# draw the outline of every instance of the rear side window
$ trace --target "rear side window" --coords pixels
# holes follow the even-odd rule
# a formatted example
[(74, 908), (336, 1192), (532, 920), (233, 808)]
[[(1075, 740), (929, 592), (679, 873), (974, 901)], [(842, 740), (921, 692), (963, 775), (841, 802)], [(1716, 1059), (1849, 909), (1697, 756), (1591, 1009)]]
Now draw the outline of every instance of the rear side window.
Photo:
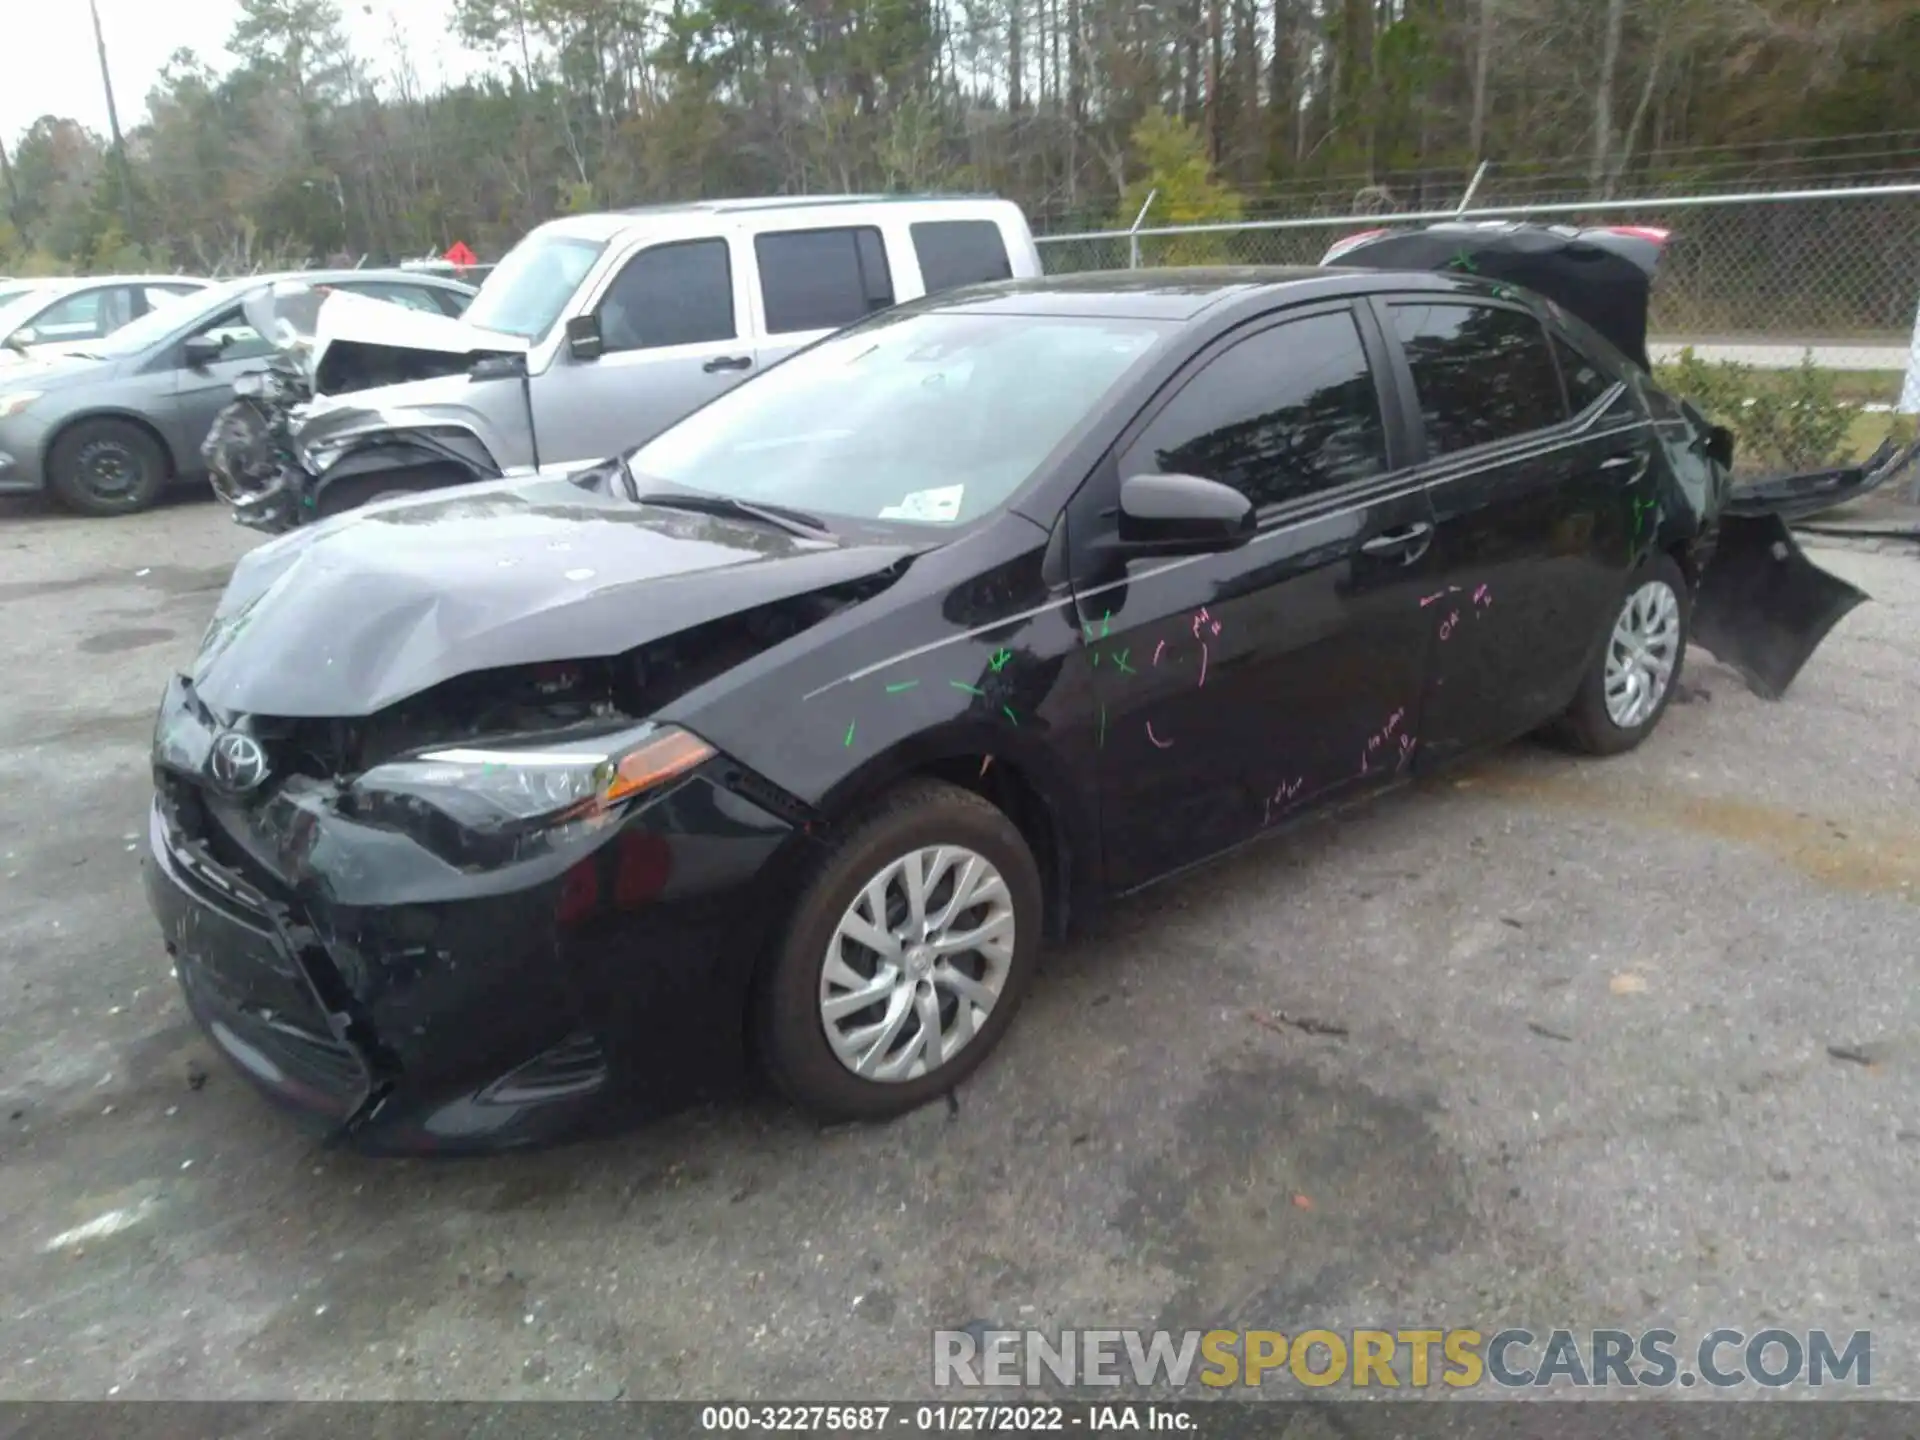
[(1394, 331), (1405, 348), (1431, 454), (1436, 457), (1517, 437), (1562, 422), (1567, 414), (1543, 324), (1522, 311), (1455, 302), (1394, 304), (1390, 308)]
[(712, 342), (735, 338), (736, 331), (728, 241), (717, 238), (659, 245), (640, 252), (627, 262), (601, 302), (599, 313), (605, 352), (612, 352)]
[(1208, 363), (1151, 422), (1123, 462), (1122, 475), (1157, 472), (1195, 475), (1235, 487), (1258, 507), (1283, 504), (1382, 474), (1387, 468), (1386, 438), (1373, 375), (1351, 312), (1343, 310), (1289, 321), (1240, 341)]
[(894, 293), (881, 232), (874, 227), (849, 227), (763, 234), (754, 240), (769, 334), (840, 328), (894, 304)]
[(910, 232), (927, 293), (1010, 278), (1013, 270), (999, 226), (988, 220), (913, 223)]
[(1612, 388), (1613, 381), (1593, 363), (1560, 336), (1554, 334), (1552, 342), (1573, 414), (1578, 416), (1593, 405)]

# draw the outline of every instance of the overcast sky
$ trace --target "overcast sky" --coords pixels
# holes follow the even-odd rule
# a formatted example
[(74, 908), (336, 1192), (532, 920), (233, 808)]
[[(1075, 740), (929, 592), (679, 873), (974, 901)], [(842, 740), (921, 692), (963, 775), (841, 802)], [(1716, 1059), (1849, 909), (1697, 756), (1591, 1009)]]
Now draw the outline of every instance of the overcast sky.
[[(89, 12), (86, 0), (0, 0), (0, 33), (8, 37), (4, 84), (0, 82), (0, 133), (10, 148), (36, 119), (48, 112), (73, 118), (104, 136), (109, 128)], [(223, 48), (237, 16), (236, 0), (97, 0), (122, 124), (129, 129), (144, 116), (146, 95), (175, 49), (190, 47), (220, 70), (232, 61)], [(394, 66), (392, 27), (398, 22), (423, 85), (466, 74), (473, 62), (449, 40), (451, 0), (341, 0), (354, 50), (383, 73)]]

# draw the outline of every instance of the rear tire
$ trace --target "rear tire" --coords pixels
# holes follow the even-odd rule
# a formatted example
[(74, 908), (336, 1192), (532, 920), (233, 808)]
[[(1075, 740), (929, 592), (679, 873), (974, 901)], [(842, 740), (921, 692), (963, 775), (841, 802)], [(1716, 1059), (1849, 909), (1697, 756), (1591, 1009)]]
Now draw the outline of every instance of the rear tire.
[[(1043, 884), (1030, 848), (1007, 815), (976, 793), (942, 782), (914, 781), (901, 786), (849, 821), (841, 839), (801, 880), (798, 900), (756, 989), (753, 1016), (761, 1064), (777, 1088), (800, 1108), (832, 1120), (879, 1120), (902, 1114), (952, 1090), (986, 1059), (1003, 1035), (1031, 984), (1041, 942)], [(922, 878), (918, 916), (912, 868)]]
[(1576, 751), (1604, 757), (1635, 748), (1656, 728), (1672, 698), (1684, 664), (1689, 635), (1691, 595), (1682, 570), (1670, 556), (1662, 553), (1649, 557), (1631, 579), (1620, 602), (1609, 619), (1607, 638), (1570, 707), (1554, 729), (1558, 737)]
[(48, 454), (48, 480), (54, 498), (65, 508), (83, 515), (104, 517), (133, 514), (153, 506), (173, 476), (171, 463), (162, 445), (143, 428), (125, 420), (103, 418), (81, 422), (61, 435)]

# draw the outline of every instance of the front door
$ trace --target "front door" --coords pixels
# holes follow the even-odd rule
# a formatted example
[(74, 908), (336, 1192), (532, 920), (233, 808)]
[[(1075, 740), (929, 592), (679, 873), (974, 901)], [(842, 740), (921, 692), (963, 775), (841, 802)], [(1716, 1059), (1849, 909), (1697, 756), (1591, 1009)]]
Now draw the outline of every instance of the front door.
[[(1376, 384), (1385, 352), (1371, 320), (1343, 303), (1288, 313), (1218, 345), (1146, 414), (1068, 509), (1078, 611), (1096, 700), (1108, 883), (1130, 888), (1235, 844), (1305, 809), (1388, 782), (1410, 770), (1429, 649), (1417, 595), (1430, 577), (1431, 516), (1423, 489), (1402, 472)], [(1256, 503), (1262, 526), (1251, 543), (1221, 555), (1102, 566), (1096, 542), (1113, 520), (1122, 476), (1158, 472), (1196, 475), (1235, 486)]]
[(656, 244), (634, 254), (614, 277), (592, 312), (599, 320), (603, 351), (596, 359), (577, 360), (563, 343), (549, 368), (530, 382), (541, 464), (596, 460), (632, 449), (754, 373), (758, 357), (751, 337), (743, 267), (731, 241), (719, 236)]
[[(265, 361), (276, 352), (273, 344), (254, 329), (236, 307), (217, 316), (174, 344), (172, 356), (166, 361), (173, 388), (173, 404), (162, 412), (165, 435), (182, 473), (199, 474), (205, 467), (200, 450), (218, 413), (234, 399), (233, 384), (240, 375), (262, 369)], [(219, 359), (198, 367), (187, 365), (182, 353), (187, 340), (193, 338), (213, 339), (223, 345)]]
[(1383, 328), (1404, 354), (1403, 386), (1417, 411), (1438, 532), (1433, 549), (1437, 583), (1420, 599), (1436, 646), (1431, 692), (1426, 706), (1424, 764), (1433, 765), (1468, 750), (1510, 739), (1542, 724), (1570, 701), (1617, 595), (1628, 546), (1610, 463), (1621, 443), (1597, 432), (1597, 414), (1572, 417), (1546, 330), (1538, 316), (1519, 304), (1401, 296), (1383, 301)]

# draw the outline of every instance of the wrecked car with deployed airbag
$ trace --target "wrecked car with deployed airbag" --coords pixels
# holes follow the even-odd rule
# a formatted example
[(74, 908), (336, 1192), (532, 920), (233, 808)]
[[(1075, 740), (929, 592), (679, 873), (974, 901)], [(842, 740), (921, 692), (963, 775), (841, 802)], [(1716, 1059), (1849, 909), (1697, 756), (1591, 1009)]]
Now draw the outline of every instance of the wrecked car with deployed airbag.
[[(814, 344), (627, 453), (595, 466), (387, 500), (291, 531), (242, 558), (192, 665), (170, 683), (155, 728), (147, 890), (190, 1008), (212, 1042), (262, 1092), (331, 1136), (377, 1150), (442, 1151), (526, 1145), (732, 1089), (752, 1074), (826, 1118), (884, 1119), (948, 1093), (993, 1053), (1031, 983), (1040, 948), (1087, 908), (1535, 729), (1600, 755), (1632, 749), (1661, 722), (1704, 586), (1724, 562), (1728, 437), (1658, 392), (1597, 328), (1542, 295), (1470, 275), (1333, 269), (1152, 271), (1005, 282), (906, 304)], [(1747, 567), (1759, 604), (1746, 630), (1804, 660), (1807, 598)], [(1526, 410), (1502, 387), (1527, 376)]]

